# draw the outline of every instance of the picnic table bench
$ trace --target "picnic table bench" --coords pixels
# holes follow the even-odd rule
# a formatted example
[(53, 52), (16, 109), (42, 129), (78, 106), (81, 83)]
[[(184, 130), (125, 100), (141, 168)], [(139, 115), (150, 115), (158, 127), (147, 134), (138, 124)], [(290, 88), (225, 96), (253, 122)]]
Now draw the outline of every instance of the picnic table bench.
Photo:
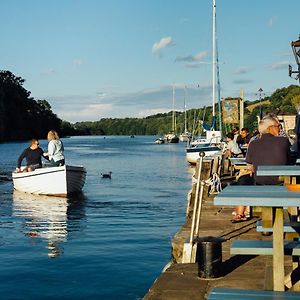
[[(283, 223), (283, 208), (289, 206), (298, 206), (300, 202), (300, 192), (291, 192), (284, 186), (229, 186), (217, 195), (214, 200), (214, 205), (227, 206), (236, 206), (240, 205), (247, 206), (254, 206), (269, 207), (274, 209), (275, 215), (273, 224), (271, 224), (273, 231), (272, 251), (273, 255), (273, 289), (276, 291), (285, 291), (284, 266), (284, 252), (285, 254)], [(261, 241), (256, 241), (257, 248), (264, 248)], [(295, 243), (294, 248), (299, 247)]]
[(294, 292), (276, 292), (272, 291), (254, 290), (246, 290), (227, 288), (213, 288), (208, 297), (208, 300), (294, 300), (299, 299), (300, 293)]
[(246, 160), (245, 162), (245, 158), (231, 157), (228, 158), (230, 162), (230, 175), (232, 176), (234, 171), (236, 170), (240, 170), (245, 168), (247, 165)]

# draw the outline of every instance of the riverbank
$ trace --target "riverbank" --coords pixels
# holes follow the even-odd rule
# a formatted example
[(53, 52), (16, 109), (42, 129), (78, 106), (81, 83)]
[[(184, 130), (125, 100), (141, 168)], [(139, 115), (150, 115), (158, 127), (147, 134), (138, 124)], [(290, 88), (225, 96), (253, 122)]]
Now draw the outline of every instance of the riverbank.
[[(184, 264), (181, 263), (182, 259), (183, 243), (189, 239), (191, 224), (190, 214), (193, 201), (188, 201), (188, 206), (186, 223), (182, 227), (175, 235), (172, 242), (172, 254), (174, 262), (153, 284), (148, 293), (145, 295), (144, 300), (155, 300), (162, 299), (164, 300), (206, 299), (210, 291), (213, 287), (265, 290), (272, 290), (272, 256), (248, 256), (230, 255), (230, 247), (233, 240), (239, 239), (248, 240), (252, 239), (261, 240), (269, 240), (273, 237), (263, 235), (256, 231), (256, 222), (258, 218), (254, 218), (245, 222), (233, 224), (231, 222), (233, 207), (223, 207), (213, 205), (214, 195), (209, 195), (205, 190), (202, 208), (200, 224), (200, 237), (210, 236), (223, 238), (226, 240), (222, 244), (222, 255), (221, 274), (219, 278), (211, 279), (203, 279), (198, 276), (198, 263)], [(287, 257), (284, 265), (287, 270), (291, 269), (290, 259)], [(195, 187), (195, 183), (189, 195), (189, 200), (193, 199)], [(232, 179), (223, 177), (223, 183)]]

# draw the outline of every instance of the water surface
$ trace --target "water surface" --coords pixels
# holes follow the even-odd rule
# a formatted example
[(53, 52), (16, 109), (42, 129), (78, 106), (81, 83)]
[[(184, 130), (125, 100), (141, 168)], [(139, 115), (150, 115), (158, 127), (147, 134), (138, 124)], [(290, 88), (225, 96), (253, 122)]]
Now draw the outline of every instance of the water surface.
[[(88, 172), (83, 194), (69, 199), (52, 197), (35, 196), (13, 191), (12, 182), (5, 179), (15, 167), (17, 157), (27, 145), (25, 142), (0, 144), (0, 227), (0, 250), (1, 254), (0, 275), (1, 299), (141, 299), (145, 294), (170, 258), (172, 237), (185, 221), (186, 197), (191, 184), (190, 171), (185, 159), (184, 143), (157, 145), (153, 143), (155, 137), (115, 137), (75, 137), (63, 139), (67, 164), (75, 164), (84, 165)], [(102, 179), (100, 174), (112, 171), (112, 179)], [(47, 141), (42, 139), (41, 146), (46, 149)]]

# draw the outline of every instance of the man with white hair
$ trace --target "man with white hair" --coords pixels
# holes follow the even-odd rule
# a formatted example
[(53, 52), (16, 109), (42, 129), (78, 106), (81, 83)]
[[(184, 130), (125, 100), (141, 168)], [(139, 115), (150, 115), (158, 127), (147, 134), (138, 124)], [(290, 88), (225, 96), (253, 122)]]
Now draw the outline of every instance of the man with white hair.
[(248, 149), (246, 158), (246, 162), (253, 167), (254, 178), (255, 184), (262, 185), (273, 185), (279, 183), (277, 176), (256, 176), (257, 165), (285, 165), (290, 163), (290, 144), (288, 138), (281, 136), (279, 136), (280, 126), (279, 122), (273, 117), (266, 117), (260, 121), (259, 126), (259, 131), (261, 135), (261, 138), (257, 140), (251, 142)]
[[(254, 181), (254, 184), (259, 185), (274, 185), (279, 184), (278, 176), (257, 176), (256, 172), (258, 165), (286, 165), (290, 163), (290, 144), (288, 138), (282, 136), (278, 136), (280, 128), (279, 129), (280, 124), (274, 117), (269, 116), (262, 119), (259, 123), (258, 129), (261, 135), (259, 139), (252, 141), (249, 145), (246, 157), (247, 169), (251, 170)], [(232, 220), (233, 223), (239, 222), (247, 220), (245, 214), (246, 206), (237, 206), (235, 209), (235, 216)]]

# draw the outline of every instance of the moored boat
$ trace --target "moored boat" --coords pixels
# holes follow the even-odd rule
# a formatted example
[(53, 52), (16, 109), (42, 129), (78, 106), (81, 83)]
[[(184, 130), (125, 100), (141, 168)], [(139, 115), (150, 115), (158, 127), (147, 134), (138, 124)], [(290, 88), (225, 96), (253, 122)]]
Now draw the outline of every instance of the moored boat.
[(164, 139), (160, 137), (161, 138), (158, 138), (153, 142), (157, 144), (161, 144), (165, 143), (165, 140)]
[(177, 143), (179, 142), (179, 138), (176, 134), (172, 133), (169, 133), (165, 135), (165, 141), (168, 143)]
[(221, 145), (216, 145), (210, 144), (212, 145), (202, 145), (200, 144), (193, 147), (187, 148), (186, 151), (186, 157), (187, 161), (191, 164), (196, 164), (199, 157), (200, 152), (204, 152), (205, 153), (205, 157), (220, 155), (222, 155), (223, 151), (223, 150)]
[(13, 172), (12, 175), (14, 189), (20, 191), (33, 194), (47, 195), (64, 197), (71, 194), (81, 191), (84, 185), (86, 176), (86, 169), (81, 166), (76, 166), (64, 165), (66, 166), (40, 168), (35, 170), (31, 172), (19, 172), (21, 173)]

